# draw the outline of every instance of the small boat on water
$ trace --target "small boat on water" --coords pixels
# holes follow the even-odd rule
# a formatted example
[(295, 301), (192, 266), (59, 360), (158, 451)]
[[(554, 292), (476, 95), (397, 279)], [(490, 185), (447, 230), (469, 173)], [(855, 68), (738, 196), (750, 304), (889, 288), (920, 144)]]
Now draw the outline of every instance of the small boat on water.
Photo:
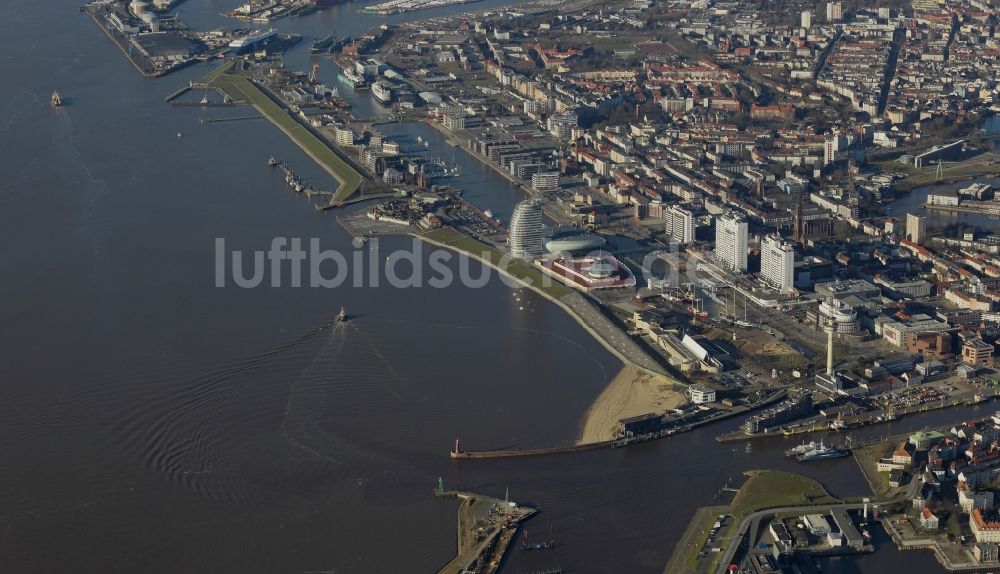
[(51, 107), (62, 107), (62, 101), (60, 96), (58, 92), (54, 90), (51, 97)]
[(342, 306), (337, 316), (337, 322), (341, 323), (346, 322), (348, 317), (344, 306)]

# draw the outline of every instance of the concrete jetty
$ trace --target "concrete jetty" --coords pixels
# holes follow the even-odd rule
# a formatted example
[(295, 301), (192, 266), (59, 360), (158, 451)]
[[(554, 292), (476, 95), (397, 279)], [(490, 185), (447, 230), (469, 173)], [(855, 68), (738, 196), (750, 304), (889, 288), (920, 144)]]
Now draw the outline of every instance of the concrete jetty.
[(441, 498), (457, 498), (462, 501), (458, 511), (457, 554), (455, 558), (439, 570), (437, 574), (457, 574), (465, 572), (475, 572), (485, 574), (493, 574), (498, 571), (503, 559), (521, 524), (537, 512), (534, 508), (520, 507), (515, 503), (469, 492), (455, 491), (446, 491), (439, 487), (434, 496)]
[(611, 448), (616, 441), (610, 440), (605, 441), (560, 447), (553, 447), (529, 449), (511, 449), (505, 450), (471, 451), (454, 450), (450, 451), (450, 458), (455, 459), (478, 459), (518, 457), (559, 454)]
[[(450, 454), (450, 458), (458, 460), (467, 459), (487, 459), (560, 454), (612, 448), (622, 448), (683, 433), (736, 416), (742, 415), (778, 402), (788, 394), (782, 389), (755, 403), (720, 412), (694, 421), (686, 420), (676, 423), (673, 427), (647, 434), (620, 438), (606, 441), (578, 444), (570, 446), (528, 449), (513, 449), (474, 451), (462, 451), (458, 440)], [(724, 436), (716, 438), (720, 442), (735, 440)]]

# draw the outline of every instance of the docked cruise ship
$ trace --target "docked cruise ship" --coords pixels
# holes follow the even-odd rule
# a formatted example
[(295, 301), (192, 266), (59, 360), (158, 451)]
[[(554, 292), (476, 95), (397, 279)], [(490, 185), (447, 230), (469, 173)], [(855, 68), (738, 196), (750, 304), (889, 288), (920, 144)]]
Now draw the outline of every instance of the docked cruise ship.
[(272, 29), (254, 31), (245, 36), (234, 40), (229, 43), (229, 48), (240, 50), (251, 48), (260, 43), (276, 35), (278, 30)]
[(355, 89), (366, 87), (367, 83), (365, 77), (350, 67), (344, 67), (338, 76), (340, 81)]
[(393, 89), (391, 85), (381, 80), (379, 80), (372, 83), (371, 89), (372, 93), (376, 100), (383, 104), (390, 104), (393, 100)]

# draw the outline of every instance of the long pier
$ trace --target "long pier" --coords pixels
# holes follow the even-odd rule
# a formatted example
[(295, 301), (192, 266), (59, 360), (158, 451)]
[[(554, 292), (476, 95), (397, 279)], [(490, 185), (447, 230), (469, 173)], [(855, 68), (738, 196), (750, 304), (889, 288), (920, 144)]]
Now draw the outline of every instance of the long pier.
[[(189, 84), (165, 96), (164, 101), (174, 106), (181, 107), (221, 107), (230, 108), (245, 104), (243, 101), (230, 99), (225, 92), (217, 88), (213, 88), (198, 84)], [(222, 97), (224, 101), (218, 102), (196, 102), (192, 101), (182, 102), (176, 101), (181, 97), (195, 90), (212, 92)]]
[(748, 406), (718, 413), (716, 416), (690, 422), (677, 421), (677, 425), (670, 428), (642, 435), (618, 438), (609, 440), (561, 447), (536, 448), (532, 449), (505, 449), (481, 451), (462, 451), (457, 440), (454, 448), (448, 455), (453, 459), (488, 459), (563, 454), (596, 450), (607, 448), (622, 448), (687, 432), (697, 428), (756, 410), (774, 403), (784, 398), (787, 393), (783, 391), (779, 391), (772, 396)]
[(318, 204), (315, 206), (317, 211), (324, 212), (331, 209), (341, 208), (356, 204), (382, 199), (397, 197), (397, 194), (393, 192), (387, 192), (385, 193), (381, 193), (369, 195), (365, 195), (351, 199), (335, 203), (332, 202), (327, 204)]
[(259, 119), (263, 119), (263, 116), (256, 115), (254, 116), (244, 116), (228, 118), (209, 118), (205, 120), (208, 123), (217, 123), (232, 122), (237, 121)]
[(449, 455), (453, 459), (477, 459), (500, 458), (561, 454), (611, 448), (616, 441), (611, 440), (560, 447), (551, 447), (528, 449), (493, 450), (483, 451), (472, 451), (452, 450)]

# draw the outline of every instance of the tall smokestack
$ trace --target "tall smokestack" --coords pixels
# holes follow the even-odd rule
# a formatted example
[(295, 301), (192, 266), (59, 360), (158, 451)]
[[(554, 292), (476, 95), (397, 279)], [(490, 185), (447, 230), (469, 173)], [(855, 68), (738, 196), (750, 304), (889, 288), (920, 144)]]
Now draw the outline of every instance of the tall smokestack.
[(833, 326), (828, 324), (827, 331), (828, 335), (827, 348), (827, 367), (826, 371), (828, 375), (833, 375)]

